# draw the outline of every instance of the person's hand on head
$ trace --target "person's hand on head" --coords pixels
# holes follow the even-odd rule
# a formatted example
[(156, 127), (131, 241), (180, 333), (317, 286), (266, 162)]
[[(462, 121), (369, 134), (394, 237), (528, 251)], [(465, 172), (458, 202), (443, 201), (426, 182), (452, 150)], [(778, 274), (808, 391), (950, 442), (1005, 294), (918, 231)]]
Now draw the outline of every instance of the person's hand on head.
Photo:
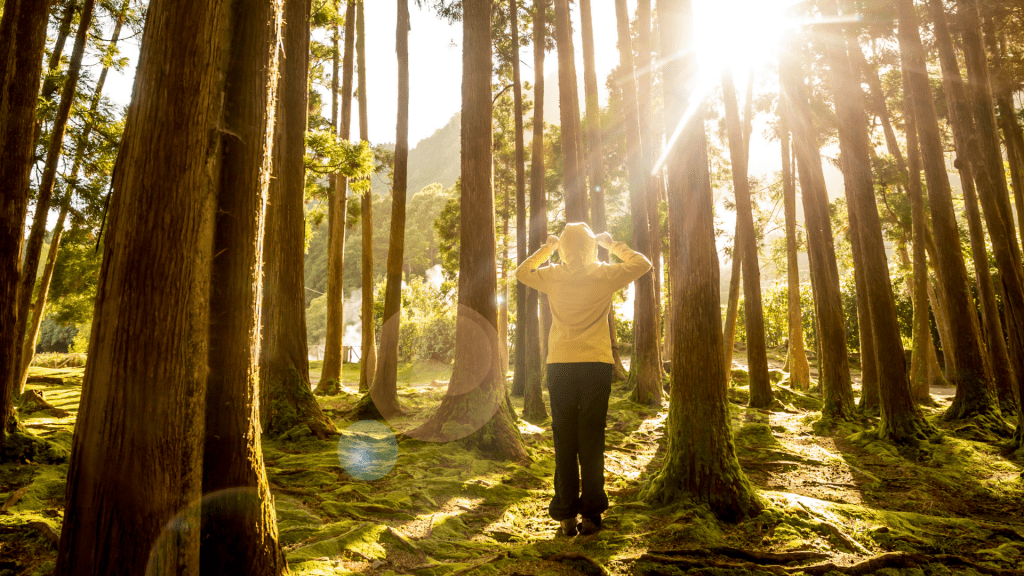
[(557, 250), (559, 243), (559, 238), (554, 235), (549, 235), (546, 241), (547, 247), (552, 251)]
[(596, 235), (596, 240), (599, 246), (606, 249), (610, 248), (614, 241), (610, 233), (606, 232), (601, 233)]

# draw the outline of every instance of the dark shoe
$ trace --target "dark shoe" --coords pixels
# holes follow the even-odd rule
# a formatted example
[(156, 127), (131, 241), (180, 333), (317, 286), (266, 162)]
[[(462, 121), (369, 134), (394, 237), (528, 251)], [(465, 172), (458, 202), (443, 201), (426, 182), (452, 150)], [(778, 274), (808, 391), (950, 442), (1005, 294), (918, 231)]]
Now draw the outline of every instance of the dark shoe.
[(577, 529), (576, 518), (561, 520), (560, 523), (560, 534), (571, 537), (577, 535)]
[(588, 518), (584, 517), (580, 526), (580, 533), (583, 535), (589, 535), (597, 533), (601, 528), (601, 521), (600, 517), (594, 518)]

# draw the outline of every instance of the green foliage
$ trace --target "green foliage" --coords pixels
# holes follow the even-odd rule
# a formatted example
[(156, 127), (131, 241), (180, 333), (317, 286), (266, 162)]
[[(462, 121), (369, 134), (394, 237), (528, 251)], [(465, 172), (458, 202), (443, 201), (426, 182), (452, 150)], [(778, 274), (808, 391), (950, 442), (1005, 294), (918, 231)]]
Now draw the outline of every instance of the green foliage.
[(39, 334), (37, 341), (36, 348), (36, 353), (67, 353), (75, 340), (76, 335), (79, 331), (79, 327), (74, 324), (62, 324), (57, 322), (50, 316), (45, 316), (41, 323)]
[(431, 360), (447, 363), (453, 361), (455, 350), (455, 330), (457, 306), (454, 295), (443, 290), (436, 284), (419, 277), (413, 277), (409, 283), (403, 286), (402, 297), (402, 316), (399, 334), (399, 359), (403, 361), (418, 360)]

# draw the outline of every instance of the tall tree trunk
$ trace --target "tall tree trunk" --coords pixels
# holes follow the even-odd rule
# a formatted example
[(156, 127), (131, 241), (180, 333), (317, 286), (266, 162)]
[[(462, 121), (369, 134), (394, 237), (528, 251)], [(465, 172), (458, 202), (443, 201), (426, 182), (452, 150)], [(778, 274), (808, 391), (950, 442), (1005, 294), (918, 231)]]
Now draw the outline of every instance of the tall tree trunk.
[[(988, 63), (981, 36), (981, 25), (977, 0), (958, 0), (957, 5), (961, 28), (968, 81), (968, 100), (975, 124), (975, 133), (970, 142), (970, 148), (979, 152), (977, 156), (968, 155), (968, 159), (975, 174), (979, 197), (1004, 291), (1007, 325), (1011, 338), (1024, 339), (1024, 270), (1021, 266), (1021, 255), (1014, 228), (1014, 221), (1009, 199), (989, 80)], [(961, 398), (959, 389), (947, 416), (951, 418), (969, 417), (974, 414), (985, 414), (991, 410), (990, 406), (968, 397)], [(1024, 376), (1018, 375), (1017, 389), (1024, 389)], [(987, 394), (982, 402), (989, 402), (990, 398)], [(997, 336), (1002, 339), (1001, 329)]]
[[(528, 256), (526, 189), (522, 86), (520, 69), (518, 16), (519, 0), (509, 0), (510, 29), (514, 54), (512, 59), (513, 81), (515, 157), (516, 199), (516, 234), (517, 264), (522, 264)], [(527, 313), (527, 288), (523, 283), (516, 281), (516, 331), (514, 347), (515, 357), (512, 394), (516, 396), (524, 396), (527, 378), (526, 356), (527, 331), (523, 329), (525, 317)]]
[[(339, 392), (342, 375), (343, 356), (344, 316), (343, 306), (345, 300), (343, 283), (345, 238), (346, 234), (348, 180), (337, 173), (332, 176), (332, 188), (329, 207), (329, 228), (327, 306), (327, 322), (321, 378), (315, 391), (319, 395), (335, 394)], [(338, 114), (338, 27), (335, 23), (333, 75), (332, 80), (332, 126), (336, 127), (339, 137), (348, 141), (350, 137), (354, 52), (355, 24), (355, 0), (347, 0), (342, 80), (340, 126)]]
[(262, 323), (260, 345), (260, 419), (263, 431), (272, 436), (278, 436), (297, 426), (305, 425), (320, 438), (336, 432), (334, 424), (324, 414), (312, 393), (309, 378), (305, 309), (303, 256), (305, 251), (304, 197), (305, 181), (304, 153), (307, 118), (310, 0), (286, 0), (284, 4), (282, 42), (284, 54), (280, 59), (281, 74), (275, 120), (273, 177), (269, 184), (264, 245), (264, 288), (262, 298)]
[(948, 417), (956, 419), (977, 416), (985, 418), (998, 410), (992, 383), (985, 373), (981, 336), (974, 305), (968, 289), (966, 269), (959, 243), (959, 235), (953, 209), (951, 193), (925, 61), (925, 56), (918, 27), (918, 20), (912, 0), (897, 0), (899, 26), (898, 35), (902, 67), (907, 69), (905, 90), (910, 97), (916, 120), (937, 252), (937, 269), (942, 291), (951, 316), (960, 319), (964, 324), (952, 334), (951, 351), (955, 358), (956, 370), (953, 374), (947, 371), (947, 378), (958, 388), (953, 404), (947, 412)]
[(500, 285), (497, 297), (499, 302), (498, 311), (499, 353), (499, 368), (504, 382), (509, 366), (508, 327), (508, 253), (509, 208), (508, 204), (509, 196), (507, 188), (503, 193), (502, 228), (502, 243), (500, 256), (501, 260)]
[[(56, 73), (60, 65), (67, 39), (70, 34), (75, 14), (81, 6), (81, 0), (68, 0), (59, 24), (52, 51), (48, 60), (40, 94), (40, 99), (45, 102), (51, 102), (58, 87), (58, 77)], [(44, 122), (41, 118), (35, 122), (33, 142), (39, 144)]]
[[(586, 108), (585, 123), (587, 146), (586, 162), (590, 188), (591, 227), (596, 234), (607, 230), (607, 220), (604, 190), (605, 180), (603, 161), (604, 150), (602, 141), (600, 120), (601, 114), (600, 110), (594, 46), (594, 36), (590, 0), (579, 0), (584, 71), (585, 104)], [(622, 366), (615, 327), (615, 311), (613, 307), (609, 312), (609, 325), (611, 340), (613, 347), (613, 380), (621, 381), (626, 379), (626, 373)], [(599, 247), (598, 258), (602, 261), (608, 261), (609, 255), (607, 250)]]
[(815, 130), (809, 115), (809, 105), (805, 87), (795, 64), (784, 54), (780, 67), (782, 74), (782, 108), (793, 133), (805, 217), (818, 328), (815, 335), (820, 347), (818, 358), (819, 379), (824, 393), (823, 417), (843, 419), (850, 417), (854, 408), (846, 336), (833, 238), (828, 212), (828, 202)]
[(745, 326), (749, 381), (749, 406), (756, 408), (768, 408), (774, 399), (769, 379), (758, 259), (757, 240), (753, 221), (752, 204), (747, 171), (748, 160), (743, 128), (739, 113), (735, 88), (731, 72), (727, 71), (722, 74), (723, 93), (737, 216), (737, 228), (743, 230), (737, 247), (743, 254), (742, 258), (745, 312)]
[(216, 141), (210, 138), (210, 127), (220, 125), (222, 58), (229, 46), (228, 8), (218, 1), (183, 3), (155, 0), (148, 7), (145, 34), (112, 187), (108, 225), (80, 406), (67, 478), (65, 518), (56, 560), (55, 575), (105, 575), (115, 573), (197, 574), (200, 570), (200, 508), (194, 505), (202, 495), (211, 268), (216, 200), (208, 164), (216, 151)]
[[(944, 90), (953, 133), (957, 159), (954, 163), (960, 175), (971, 243), (972, 256), (980, 302), (982, 321), (992, 374), (1000, 407), (1003, 411), (1011, 413), (1016, 411), (1014, 377), (999, 315), (994, 286), (991, 276), (983, 226), (975, 186), (973, 166), (979, 159), (969, 160), (977, 155), (971, 145), (971, 139), (974, 135), (974, 123), (966, 98), (965, 89), (941, 1), (929, 0), (929, 8), (941, 62)], [(1009, 229), (1010, 236), (1014, 234), (1012, 225)]]
[(261, 314), (264, 217), (273, 165), (274, 119), (277, 98), (283, 4), (278, 0), (265, 0), (234, 5), (231, 11), (231, 45), (224, 59), (223, 105), (218, 160), (211, 175), (216, 190), (213, 251), (208, 301), (209, 310), (208, 373), (206, 384), (205, 441), (203, 447), (200, 564), (204, 573), (243, 576), (277, 576), (287, 569), (278, 537), (275, 509), (263, 461), (259, 412), (259, 337)]
[(18, 301), (16, 361), (4, 368), (14, 373), (14, 379), (20, 379), (21, 355), (22, 342), (25, 338), (33, 291), (35, 285), (51, 200), (60, 159), (65, 131), (75, 97), (85, 49), (93, 17), (94, 0), (85, 0), (70, 62), (55, 119), (52, 127), (44, 165), (36, 194), (36, 211), (26, 245)]
[[(649, 234), (645, 191), (651, 180), (643, 162), (643, 151), (641, 147), (636, 85), (628, 14), (625, 0), (615, 0), (618, 41), (625, 122), (627, 157), (627, 169), (630, 191), (630, 206), (632, 230), (636, 252), (653, 257)], [(631, 389), (631, 400), (651, 406), (660, 406), (662, 386), (661, 375), (663, 370), (658, 342), (658, 321), (654, 291), (653, 275), (645, 274), (636, 280), (634, 286), (634, 348), (632, 354), (628, 384)]]
[(741, 239), (742, 231), (738, 217), (733, 238), (733, 244), (729, 290), (727, 297), (726, 315), (724, 322), (724, 346), (723, 363), (727, 376), (727, 380), (731, 378), (732, 362), (734, 354), (738, 315), (738, 309), (742, 272), (742, 262), (743, 256), (741, 246)]
[(21, 363), (17, 377), (17, 392), (19, 396), (24, 393), (28, 375), (28, 371), (35, 353), (36, 343), (45, 308), (46, 299), (53, 275), (70, 203), (70, 198), (63, 200), (57, 220), (52, 231), (47, 258), (43, 273), (38, 282), (38, 294), (31, 308), (31, 316), (26, 328), (26, 336), (22, 343), (22, 347), (19, 358)]
[[(546, 0), (534, 0), (533, 32), (534, 54), (534, 105), (530, 192), (529, 245), (528, 253), (533, 253), (547, 240), (547, 217), (546, 194), (544, 187), (543, 131), (544, 121), (544, 60), (546, 45)], [(541, 422), (547, 415), (542, 395), (542, 385), (544, 360), (541, 355), (541, 346), (539, 294), (536, 290), (520, 285), (526, 296), (526, 304), (521, 322), (524, 333), (526, 379), (524, 383), (524, 403), (523, 418), (532, 422)]]
[[(851, 29), (827, 43), (827, 50), (832, 77), (835, 107), (837, 116), (845, 186), (848, 201), (855, 254), (859, 248), (871, 327), (868, 334), (873, 343), (880, 402), (879, 436), (901, 444), (911, 444), (935, 435), (936, 431), (923, 417), (912, 398), (885, 250), (885, 245), (874, 193), (874, 183), (870, 160), (870, 141), (862, 89), (851, 65), (849, 53), (852, 49), (861, 50)], [(836, 2), (818, 4), (825, 9), (825, 14), (836, 16)]]
[(662, 53), (683, 55), (664, 64), (666, 130), (674, 130), (680, 122), (688, 122), (667, 157), (670, 227), (680, 232), (671, 236), (670, 257), (673, 282), (675, 340), (668, 431), (670, 444), (662, 467), (644, 488), (640, 496), (651, 503), (663, 504), (676, 501), (683, 495), (707, 504), (717, 516), (730, 521), (757, 515), (763, 506), (738, 464), (731, 434), (720, 325), (719, 266), (715, 245), (711, 186), (702, 113), (699, 109), (692, 119), (683, 117), (696, 83), (696, 64), (693, 52), (692, 14), (689, 0), (659, 0)]
[(460, 264), (455, 362), (448, 389), (437, 412), (423, 425), (409, 434), (415, 438), (444, 442), (458, 439), (492, 457), (520, 461), (528, 459), (524, 442), (513, 420), (515, 416), (505, 385), (504, 375), (499, 366), (499, 345), (497, 341), (496, 274), (494, 231), (494, 201), (491, 186), (491, 137), (492, 127), (491, 76), (491, 0), (464, 0), (463, 27), (463, 51), (461, 189)]
[(555, 16), (555, 29), (558, 63), (558, 79), (562, 161), (563, 165), (563, 185), (565, 193), (565, 213), (567, 222), (589, 222), (587, 203), (585, 173), (582, 167), (582, 160), (579, 156), (580, 124), (578, 109), (578, 91), (575, 68), (575, 54), (573, 49), (571, 23), (568, 0), (554, 0)]
[(652, 61), (652, 19), (651, 0), (637, 0), (637, 93), (640, 133), (643, 158), (643, 168), (648, 175), (649, 181), (644, 189), (651, 249), (648, 255), (652, 263), (652, 273), (655, 307), (655, 314), (659, 320), (658, 331), (659, 352), (661, 339), (661, 241), (659, 201), (663, 181), (660, 173), (652, 174), (657, 155), (653, 126), (653, 83), (654, 69)]
[[(64, 224), (73, 191), (73, 184), (76, 180), (88, 146), (88, 141), (92, 131), (92, 123), (87, 123), (76, 145), (76, 151), (70, 174), (71, 182), (62, 201), (58, 222), (53, 231), (48, 254), (48, 261), (42, 277), (39, 281), (36, 299), (31, 307), (32, 315), (22, 344), (20, 378), (18, 389), (19, 396), (24, 392), (29, 368), (33, 355), (56, 259), (58, 252)], [(97, 80), (90, 106), (90, 115), (95, 115), (101, 100), (102, 92), (110, 66), (105, 64)], [(124, 0), (119, 11), (109, 44), (111, 48), (116, 46), (129, 6), (129, 0)]]
[(784, 115), (780, 113), (780, 135), (782, 155), (782, 169), (787, 256), (787, 311), (789, 344), (787, 361), (792, 387), (806, 392), (810, 385), (810, 370), (806, 355), (802, 322), (802, 308), (800, 298), (800, 278), (796, 229), (796, 191), (790, 133)]
[[(377, 358), (376, 351), (376, 333), (373, 312), (374, 285), (373, 280), (373, 199), (368, 176), (361, 200), (361, 230), (362, 234), (361, 275), (362, 292), (361, 307), (362, 328), (359, 393), (367, 393), (374, 378)], [(368, 125), (368, 105), (365, 42), (365, 1), (359, 1), (357, 5), (356, 28), (356, 50), (358, 62), (358, 87), (360, 138), (362, 142), (369, 142)]]
[[(391, 223), (386, 271), (386, 291), (378, 362), (369, 394), (360, 404), (368, 408), (371, 402), (375, 411), (387, 420), (401, 412), (397, 394), (397, 359), (401, 308), (401, 291), (406, 212), (408, 160), (409, 84), (409, 67), (408, 36), (410, 28), (408, 0), (398, 0), (398, 15), (396, 31), (396, 50), (398, 58), (398, 104)], [(493, 225), (489, 235), (493, 239)]]
[(13, 396), (16, 386), (16, 368), (20, 345), (18, 323), (18, 293), (21, 276), (21, 258), (28, 201), (34, 139), (35, 114), (45, 43), (50, 1), (7, 0), (0, 22), (0, 119), (0, 193), (0, 245), (6, 247), (0, 258), (0, 366), (5, 366), (0, 371), (0, 447), (5, 442), (6, 434), (13, 431), (16, 425)]

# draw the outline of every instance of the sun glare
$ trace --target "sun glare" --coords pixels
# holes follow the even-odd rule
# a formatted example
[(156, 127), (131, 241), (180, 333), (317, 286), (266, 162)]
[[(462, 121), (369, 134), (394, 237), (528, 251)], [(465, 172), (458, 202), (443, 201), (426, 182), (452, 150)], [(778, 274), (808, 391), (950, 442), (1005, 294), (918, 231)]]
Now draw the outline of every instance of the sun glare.
[(702, 84), (716, 84), (720, 81), (722, 71), (730, 67), (735, 77), (744, 78), (751, 68), (759, 68), (776, 57), (779, 49), (779, 40), (784, 32), (791, 27), (785, 13), (792, 0), (695, 0), (693, 4), (696, 48)]

